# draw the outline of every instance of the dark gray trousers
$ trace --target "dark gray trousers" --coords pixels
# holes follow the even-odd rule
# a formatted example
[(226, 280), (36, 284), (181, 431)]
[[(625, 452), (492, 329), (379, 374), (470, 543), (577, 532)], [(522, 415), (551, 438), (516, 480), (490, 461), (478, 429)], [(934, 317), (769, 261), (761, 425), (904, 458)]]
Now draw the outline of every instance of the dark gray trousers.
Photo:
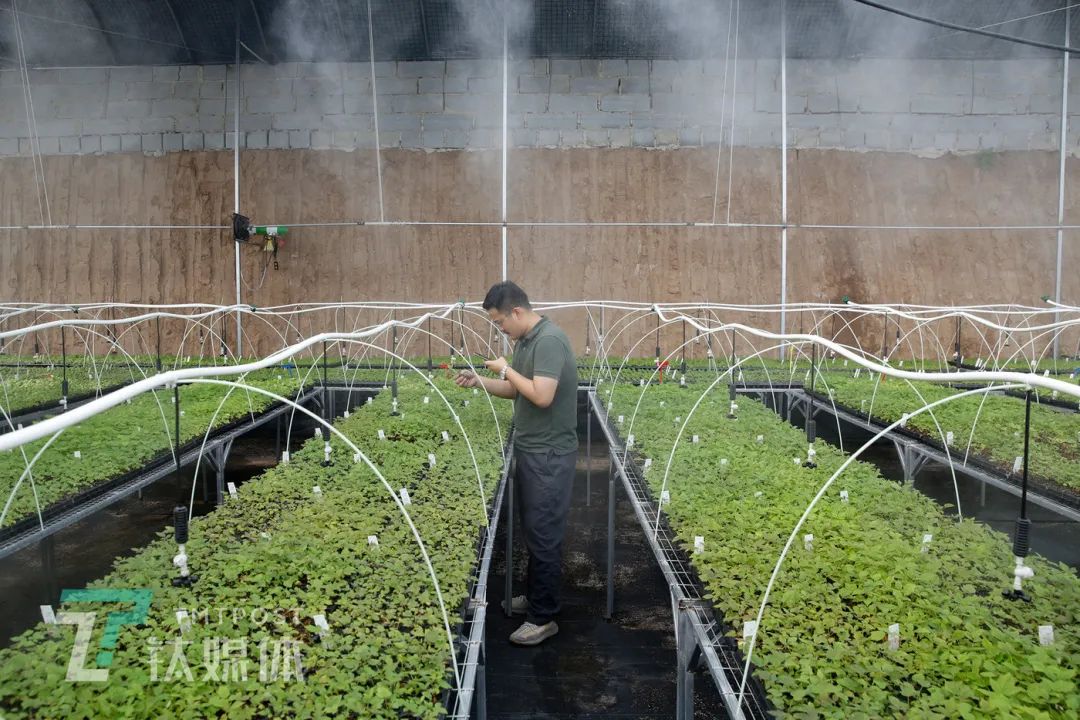
[(559, 455), (551, 450), (540, 452), (515, 450), (516, 478), (521, 522), (529, 555), (527, 571), (527, 595), (530, 606), (526, 621), (541, 625), (551, 621), (560, 609), (560, 589), (562, 569), (562, 550), (576, 464), (577, 451)]

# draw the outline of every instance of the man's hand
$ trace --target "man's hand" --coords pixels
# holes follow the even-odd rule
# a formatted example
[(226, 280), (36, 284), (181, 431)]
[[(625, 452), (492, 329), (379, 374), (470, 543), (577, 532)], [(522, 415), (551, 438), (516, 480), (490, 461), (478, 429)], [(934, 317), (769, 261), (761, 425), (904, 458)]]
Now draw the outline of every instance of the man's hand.
[(475, 372), (466, 369), (460, 371), (454, 379), (455, 383), (460, 387), (469, 388), (477, 387), (481, 382)]
[(487, 368), (494, 373), (501, 376), (508, 364), (504, 357), (501, 356), (492, 360), (488, 360), (484, 363)]

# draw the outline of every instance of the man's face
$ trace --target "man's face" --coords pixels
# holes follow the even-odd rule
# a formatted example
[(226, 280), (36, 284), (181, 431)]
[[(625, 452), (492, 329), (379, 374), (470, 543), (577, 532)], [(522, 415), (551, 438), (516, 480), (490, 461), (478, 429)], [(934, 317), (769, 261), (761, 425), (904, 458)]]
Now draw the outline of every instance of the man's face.
[(519, 339), (523, 334), (523, 310), (518, 307), (513, 307), (511, 312), (505, 314), (497, 308), (492, 308), (487, 311), (491, 320), (504, 334), (514, 340)]

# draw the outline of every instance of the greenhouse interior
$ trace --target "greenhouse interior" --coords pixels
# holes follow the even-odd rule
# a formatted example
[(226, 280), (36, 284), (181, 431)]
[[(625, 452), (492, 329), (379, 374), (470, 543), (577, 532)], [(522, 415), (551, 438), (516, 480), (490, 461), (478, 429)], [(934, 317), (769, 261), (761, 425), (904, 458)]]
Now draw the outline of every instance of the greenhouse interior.
[(1080, 718), (1080, 26), (1080, 2), (1042, 0), (0, 0), (0, 718), (701, 719)]

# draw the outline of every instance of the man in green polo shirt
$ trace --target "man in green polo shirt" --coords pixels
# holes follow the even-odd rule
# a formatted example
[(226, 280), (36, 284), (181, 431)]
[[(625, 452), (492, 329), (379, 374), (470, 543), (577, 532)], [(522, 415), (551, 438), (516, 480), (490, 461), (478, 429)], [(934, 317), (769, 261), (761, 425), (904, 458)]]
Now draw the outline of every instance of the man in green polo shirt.
[(524, 623), (509, 638), (517, 645), (536, 645), (559, 631), (555, 618), (560, 608), (562, 548), (577, 457), (577, 376), (576, 359), (566, 334), (547, 318), (533, 311), (525, 292), (513, 282), (502, 282), (490, 288), (482, 305), (498, 328), (515, 342), (512, 365), (502, 357), (484, 363), (499, 379), (483, 378), (470, 371), (462, 371), (455, 380), (460, 387), (483, 386), (491, 395), (514, 400), (515, 455), (522, 522), (529, 555), (526, 595), (510, 599), (512, 613), (527, 615)]

